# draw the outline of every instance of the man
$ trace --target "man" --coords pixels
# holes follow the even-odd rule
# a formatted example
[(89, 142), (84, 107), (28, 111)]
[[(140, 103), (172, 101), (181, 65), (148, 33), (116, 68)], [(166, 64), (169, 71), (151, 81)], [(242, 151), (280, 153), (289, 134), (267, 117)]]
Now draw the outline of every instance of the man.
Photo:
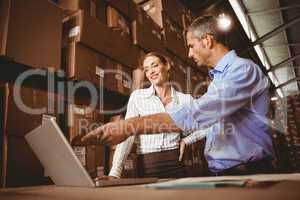
[(210, 171), (215, 175), (241, 174), (254, 173), (263, 173), (272, 168), (271, 159), (273, 154), (271, 137), (268, 133), (268, 127), (266, 117), (268, 110), (269, 103), (268, 88), (268, 80), (259, 67), (250, 60), (241, 58), (236, 55), (235, 51), (230, 51), (222, 42), (222, 34), (218, 29), (216, 17), (210, 16), (205, 16), (197, 19), (189, 26), (186, 34), (189, 52), (189, 57), (193, 58), (199, 66), (208, 66), (212, 69), (209, 72), (212, 81), (208, 88), (207, 93), (190, 104), (184, 105), (166, 113), (157, 114), (143, 117), (132, 118), (118, 123), (110, 123), (98, 128), (84, 137), (81, 141), (95, 141), (116, 144), (122, 142), (128, 137), (135, 134), (149, 134), (161, 132), (174, 132), (181, 131), (190, 132), (196, 130), (202, 129), (208, 132), (206, 138), (205, 156), (208, 162)]

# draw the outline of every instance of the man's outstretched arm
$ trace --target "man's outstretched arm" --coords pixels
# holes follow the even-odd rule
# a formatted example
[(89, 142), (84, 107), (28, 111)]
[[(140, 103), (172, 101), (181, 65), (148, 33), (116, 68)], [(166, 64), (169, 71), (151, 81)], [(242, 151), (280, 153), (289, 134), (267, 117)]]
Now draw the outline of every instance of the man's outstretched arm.
[(156, 134), (164, 132), (182, 132), (175, 124), (170, 116), (166, 113), (158, 113), (160, 114), (148, 115), (150, 116), (136, 117), (125, 120), (122, 120), (118, 122), (114, 122), (108, 123), (100, 127), (89, 133), (81, 139), (82, 142), (87, 143), (97, 143), (116, 144), (120, 143), (130, 136), (134, 135), (145, 134)]

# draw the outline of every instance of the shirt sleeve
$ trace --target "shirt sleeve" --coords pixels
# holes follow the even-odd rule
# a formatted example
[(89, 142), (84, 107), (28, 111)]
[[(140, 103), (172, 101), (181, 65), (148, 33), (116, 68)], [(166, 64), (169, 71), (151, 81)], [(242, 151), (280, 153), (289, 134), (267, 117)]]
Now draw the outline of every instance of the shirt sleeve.
[(197, 130), (193, 132), (187, 136), (182, 139), (185, 143), (185, 144), (190, 145), (197, 142), (198, 141), (206, 137), (206, 135), (210, 133), (212, 130), (212, 126), (206, 129), (203, 129)]
[[(198, 130), (191, 133), (192, 132), (183, 132), (184, 137), (185, 136), (187, 136), (182, 139), (185, 143), (185, 144), (190, 145), (198, 141), (199, 140), (203, 139), (206, 135), (208, 131), (209, 130)], [(186, 100), (188, 101), (186, 102), (184, 103), (190, 103), (195, 99), (190, 95), (186, 95), (185, 101)]]
[(225, 77), (221, 79), (214, 79), (211, 83), (206, 94), (195, 100), (191, 104), (187, 104), (175, 108), (175, 109), (168, 110), (168, 113), (178, 127), (187, 133), (195, 130), (205, 129), (207, 128), (219, 120), (223, 119), (228, 116), (237, 111), (245, 105), (251, 102), (251, 99), (265, 91), (268, 87), (268, 80), (258, 67), (253, 63), (245, 63), (240, 64), (232, 69), (227, 71)]
[[(128, 138), (123, 142), (117, 145), (113, 158), (112, 167), (109, 173), (109, 176), (112, 176), (120, 178), (125, 160), (126, 160), (130, 152), (134, 142), (135, 138), (135, 136), (132, 136)], [(125, 118), (126, 119), (133, 117), (135, 117), (139, 115), (136, 107), (135, 100), (135, 92), (133, 92), (129, 99), (127, 107), (127, 110)]]

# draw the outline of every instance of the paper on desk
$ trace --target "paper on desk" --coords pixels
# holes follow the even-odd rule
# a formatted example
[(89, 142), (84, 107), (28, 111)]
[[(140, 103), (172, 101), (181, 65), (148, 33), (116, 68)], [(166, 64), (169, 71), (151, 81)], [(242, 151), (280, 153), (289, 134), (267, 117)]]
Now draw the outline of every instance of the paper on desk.
[(167, 182), (155, 184), (150, 184), (146, 185), (146, 187), (156, 189), (213, 189), (219, 187), (243, 187), (246, 183), (248, 181), (219, 181), (215, 182), (193, 182), (185, 183), (187, 182), (173, 183)]
[(250, 180), (256, 182), (266, 182), (291, 181), (300, 181), (300, 173), (294, 173), (292, 174), (262, 174), (254, 175), (234, 176), (230, 176), (208, 177), (203, 177), (185, 178), (169, 181), (161, 183), (151, 184), (147, 185), (147, 187), (161, 189), (171, 188), (175, 189), (180, 188), (215, 188), (219, 186), (243, 186), (246, 182)]

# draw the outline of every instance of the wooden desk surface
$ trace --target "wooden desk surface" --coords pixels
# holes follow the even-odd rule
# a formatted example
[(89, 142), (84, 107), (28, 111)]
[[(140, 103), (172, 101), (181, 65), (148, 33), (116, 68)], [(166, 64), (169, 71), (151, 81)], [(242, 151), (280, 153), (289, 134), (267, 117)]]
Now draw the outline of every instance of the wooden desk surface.
[(256, 200), (261, 199), (266, 200), (270, 199), (271, 200), (300, 200), (300, 182), (286, 181), (288, 182), (282, 182), (266, 188), (230, 188), (208, 189), (170, 190), (158, 190), (145, 188), (142, 186), (128, 186), (104, 188), (87, 188), (65, 187), (47, 186), (20, 188), (0, 189), (0, 200), (16, 200), (39, 199), (56, 199), (71, 200), (88, 199), (103, 200), (101, 199), (110, 200), (136, 200), (134, 199), (149, 200), (163, 199), (170, 200), (185, 200), (189, 199), (218, 200), (222, 199), (239, 200)]

